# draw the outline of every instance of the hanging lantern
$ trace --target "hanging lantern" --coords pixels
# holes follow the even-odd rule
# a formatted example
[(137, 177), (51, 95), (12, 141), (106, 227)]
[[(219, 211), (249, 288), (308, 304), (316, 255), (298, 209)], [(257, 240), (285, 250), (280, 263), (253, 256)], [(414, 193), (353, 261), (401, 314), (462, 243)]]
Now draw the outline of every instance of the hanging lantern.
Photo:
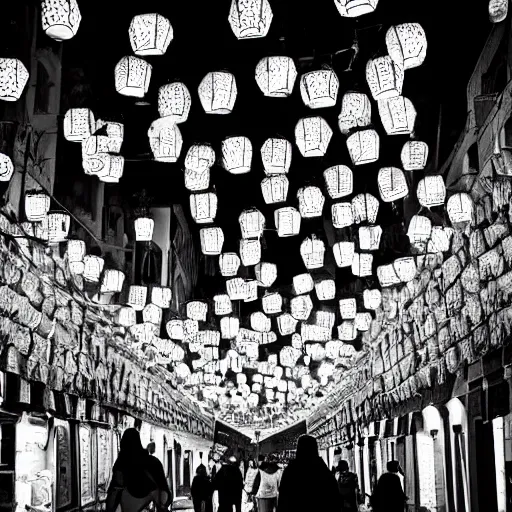
[(359, 246), (361, 250), (368, 251), (375, 251), (379, 249), (382, 232), (382, 228), (379, 226), (364, 226), (359, 228), (358, 232), (359, 238)]
[(393, 202), (405, 197), (408, 193), (408, 187), (403, 170), (393, 167), (387, 167), (379, 170), (377, 181), (381, 197), (384, 202)]
[(220, 321), (221, 335), (222, 339), (232, 339), (236, 337), (238, 333), (239, 329), (239, 319), (235, 317), (223, 317)]
[(329, 196), (333, 199), (337, 199), (349, 195), (353, 192), (353, 175), (351, 170), (346, 165), (336, 165), (325, 170), (323, 174)]
[(306, 73), (301, 77), (300, 84), (300, 90), (302, 99), (305, 105), (313, 109), (332, 107), (336, 104), (339, 87), (339, 81), (337, 76), (332, 69), (324, 69)]
[(283, 237), (294, 236), (299, 234), (301, 222), (301, 215), (294, 207), (283, 207), (274, 211), (275, 224), (278, 231), (278, 236)]
[(201, 301), (192, 301), (187, 303), (186, 308), (186, 314), (188, 318), (193, 320), (200, 321), (206, 321), (207, 311), (208, 311), (208, 307), (206, 303)]
[(185, 167), (184, 174), (185, 181), (184, 179), (185, 188), (192, 192), (196, 192), (205, 190), (209, 188), (210, 182), (210, 170), (206, 169), (202, 171), (196, 171), (186, 168)]
[(181, 133), (178, 126), (174, 124), (171, 117), (158, 119), (152, 123), (148, 131), (150, 146), (156, 161), (173, 163), (177, 161), (181, 152), (183, 141)]
[(361, 277), (367, 277), (372, 276), (373, 272), (373, 255), (366, 253), (355, 253), (352, 261), (351, 270), (354, 276)]
[(401, 95), (404, 81), (404, 69), (396, 63), (390, 56), (384, 56), (368, 61), (366, 68), (366, 76), (367, 82), (373, 97), (376, 101), (387, 99)]
[(397, 96), (378, 102), (379, 114), (383, 125), (388, 135), (398, 135), (411, 134), (414, 129), (417, 113), (415, 108), (410, 100), (402, 96)]
[(138, 15), (133, 18), (129, 27), (129, 37), (133, 52), (137, 55), (144, 56), (159, 56), (164, 54), (173, 38), (173, 29), (168, 19), (156, 13)]
[(354, 242), (339, 242), (334, 244), (333, 248), (333, 252), (337, 266), (341, 268), (351, 266), (354, 258), (355, 248)]
[(234, 137), (229, 137), (222, 142), (222, 159), (223, 167), (229, 172), (233, 174), (243, 174), (248, 173), (251, 169), (252, 153), (253, 155), (252, 145), (250, 141), (247, 137), (239, 136)]
[(295, 128), (295, 134), (296, 144), (303, 157), (319, 157), (325, 155), (333, 133), (327, 122), (321, 117), (307, 117), (299, 120)]
[(429, 208), (437, 206), (444, 205), (446, 196), (446, 188), (442, 175), (430, 175), (421, 180), (418, 184), (417, 189), (417, 197), (421, 206)]
[(29, 74), (25, 66), (20, 60), (13, 58), (0, 58), (0, 100), (8, 101), (11, 102), (16, 101), (20, 98), (29, 78)]
[(282, 309), (282, 304), (283, 302), (282, 297), (279, 293), (275, 292), (276, 293), (270, 293), (265, 295), (262, 299), (262, 306), (264, 313), (269, 314), (273, 314), (280, 313)]
[(86, 255), (84, 258), (84, 271), (83, 276), (85, 280), (94, 283), (98, 282), (104, 266), (104, 259), (98, 256)]
[(382, 300), (381, 292), (377, 289), (373, 289), (371, 290), (367, 289), (363, 291), (363, 301), (365, 309), (375, 310), (379, 308), (381, 304)]
[(232, 0), (229, 16), (229, 22), (234, 34), (238, 40), (260, 38), (265, 37), (268, 33), (273, 17), (272, 9), (268, 0)]
[(284, 174), (288, 173), (291, 164), (292, 154), (292, 146), (290, 142), (283, 138), (268, 138), (261, 147), (261, 155), (266, 175), (279, 174)]
[(81, 20), (81, 15), (77, 0), (43, 0), (41, 6), (41, 12), (42, 26), (43, 30), (48, 36), (57, 41), (61, 41), (68, 40), (75, 36), (78, 30)]
[(352, 92), (348, 92), (343, 96), (341, 112), (338, 118), (338, 125), (342, 134), (348, 134), (351, 129), (368, 126), (371, 122), (371, 104), (367, 95), (362, 93)]
[(359, 131), (349, 136), (346, 143), (352, 161), (354, 165), (362, 165), (371, 163), (376, 161), (379, 159), (380, 147), (380, 140), (376, 131), (371, 129)]
[(120, 308), (117, 313), (117, 323), (122, 326), (128, 328), (134, 326), (136, 323), (136, 311), (132, 308), (128, 306)]
[(308, 273), (303, 273), (293, 277), (293, 286), (295, 295), (300, 295), (308, 293), (312, 291), (314, 287), (314, 282), (312, 276)]
[(417, 141), (409, 141), (404, 144), (401, 153), (401, 159), (404, 170), (408, 171), (423, 170), (426, 165), (429, 151), (428, 146), (425, 142)]
[(427, 252), (430, 253), (446, 252), (450, 250), (451, 242), (453, 235), (453, 229), (448, 227), (433, 226), (430, 240), (428, 241), (427, 248)]
[(174, 319), (167, 322), (166, 326), (166, 330), (168, 335), (170, 339), (175, 340), (181, 341), (185, 338), (184, 327), (184, 322), (179, 319)]
[(244, 210), (239, 217), (239, 222), (241, 230), (242, 238), (246, 239), (253, 238), (261, 238), (265, 224), (265, 218), (261, 212), (255, 208), (248, 210)]
[(411, 245), (422, 248), (424, 248), (428, 242), (431, 236), (432, 230), (432, 224), (429, 218), (419, 215), (414, 215), (411, 219), (408, 230), (407, 234), (410, 240)]
[(125, 278), (124, 273), (118, 270), (108, 269), (104, 271), (101, 287), (101, 293), (120, 293), (122, 289)]
[(258, 311), (259, 312), (252, 313), (250, 317), (250, 322), (251, 328), (255, 331), (263, 333), (270, 332), (271, 328), (271, 322), (270, 318), (263, 313)]
[(152, 288), (151, 295), (151, 303), (152, 303), (160, 308), (165, 309), (169, 308), (171, 303), (172, 297), (172, 292), (171, 288), (156, 286)]
[(160, 87), (158, 93), (158, 111), (161, 118), (170, 117), (173, 122), (177, 124), (185, 122), (188, 118), (191, 106), (191, 95), (186, 85), (180, 82), (175, 82)]
[(128, 301), (128, 305), (129, 305), (136, 311), (142, 311), (146, 305), (147, 299), (147, 287), (145, 286), (131, 285), (129, 289)]
[(277, 265), (271, 263), (265, 262), (261, 262), (256, 265), (255, 270), (255, 274), (257, 281), (257, 285), (264, 287), (270, 287), (275, 281), (277, 277)]
[(95, 129), (95, 122), (94, 115), (90, 109), (86, 108), (72, 108), (67, 111), (64, 118), (64, 136), (68, 141), (77, 142), (81, 142), (90, 137)]
[[(43, 192), (28, 192), (25, 196), (25, 212), (27, 220), (31, 222), (36, 222), (41, 221), (46, 217), (48, 212), (50, 208), (50, 196), (49, 196)], [(4, 181), (1, 179), (0, 177), (0, 181)], [(0, 157), (4, 155), (0, 155)], [(1, 168), (1, 162), (0, 165)]]
[(126, 56), (119, 61), (115, 68), (115, 87), (117, 92), (122, 95), (139, 98), (143, 98), (148, 91), (152, 72), (152, 66), (144, 60), (133, 56)]
[(0, 182), (6, 182), (10, 180), (14, 172), (14, 166), (11, 159), (7, 155), (0, 153)]
[(321, 217), (325, 199), (319, 187), (311, 186), (307, 186), (299, 189), (297, 196), (299, 203), (299, 210), (302, 218)]
[(313, 309), (313, 305), (311, 299), (309, 295), (303, 295), (292, 298), (290, 302), (291, 314), (295, 320), (302, 321), (306, 321), (309, 317)]
[(222, 251), (224, 240), (224, 235), (222, 229), (219, 227), (208, 227), (200, 230), (201, 247), (203, 254), (208, 255), (219, 255)]
[(134, 223), (135, 231), (135, 235), (136, 241), (151, 241), (153, 237), (154, 224), (154, 220), (150, 218), (146, 217), (140, 217), (135, 219)]
[(204, 110), (208, 114), (229, 114), (233, 109), (237, 95), (237, 89), (235, 77), (231, 73), (225, 72), (210, 72), (204, 77), (199, 86), (198, 91), (200, 100)]
[(319, 301), (326, 301), (331, 300), (335, 298), (336, 290), (336, 285), (334, 279), (323, 279), (315, 284), (315, 290)]
[(355, 18), (367, 14), (372, 13), (376, 8), (379, 0), (335, 0), (335, 4), (338, 10), (340, 15), (343, 17)]
[(348, 299), (341, 299), (339, 302), (339, 308), (341, 317), (343, 320), (347, 320), (354, 319), (356, 315), (357, 308), (356, 301), (353, 297)]
[(302, 243), (300, 249), (301, 256), (307, 269), (314, 269), (323, 267), (324, 262), (325, 246), (323, 241), (319, 239), (314, 235), (305, 239)]
[(287, 197), (289, 185), (289, 181), (287, 177), (283, 175), (273, 175), (265, 178), (261, 183), (262, 194), (266, 204), (273, 204), (285, 202)]
[(85, 256), (86, 248), (85, 242), (81, 240), (67, 240), (67, 255), (69, 263), (74, 263), (83, 262)]
[(377, 268), (377, 276), (381, 287), (387, 287), (396, 285), (402, 283), (406, 283), (412, 281), (416, 275), (417, 271), (416, 263), (414, 257), (408, 257), (404, 258), (400, 258), (388, 265), (382, 265)]
[(97, 176), (101, 181), (114, 182), (118, 182), (121, 177), (122, 177), (124, 169), (124, 157), (117, 155), (113, 155), (106, 153), (103, 153), (89, 156), (82, 161), (82, 163), (85, 174)]
[(489, 14), (489, 18), (492, 23), (500, 23), (505, 20), (508, 14), (508, 8), (509, 0), (489, 0), (488, 10)]
[(153, 324), (159, 326), (161, 325), (163, 313), (162, 308), (161, 308), (154, 304), (150, 303), (144, 307), (142, 312), (143, 318), (143, 322)]
[(117, 153), (120, 151), (121, 146), (124, 139), (124, 126), (122, 123), (110, 121), (106, 121), (99, 118), (96, 122), (96, 128), (94, 131), (96, 132), (100, 130), (106, 132), (106, 136), (112, 141), (116, 141), (117, 146), (118, 150), (112, 152)]
[(185, 168), (197, 172), (202, 172), (210, 169), (215, 162), (215, 152), (210, 144), (195, 144), (191, 146), (187, 152), (185, 159)]
[(456, 193), (448, 199), (446, 207), (451, 223), (470, 222), (473, 220), (474, 210), (474, 206), (473, 201), (470, 195), (465, 193)]
[(54, 212), (47, 215), (48, 223), (48, 239), (49, 243), (58, 243), (66, 241), (68, 233), (69, 233), (71, 218), (69, 214), (62, 212)]
[(247, 297), (247, 292), (245, 282), (242, 278), (234, 278), (226, 281), (226, 289), (227, 293), (231, 300), (243, 300)]
[(226, 294), (214, 295), (214, 302), (215, 314), (219, 316), (231, 314), (232, 312), (232, 303), (230, 297)]
[(217, 211), (218, 200), (216, 194), (212, 192), (191, 194), (190, 199), (190, 206), (191, 214), (195, 222), (199, 224), (211, 223), (214, 221)]
[(233, 252), (223, 253), (225, 254), (220, 255), (219, 260), (220, 271), (222, 276), (227, 277), (236, 276), (240, 265), (240, 259), (237, 254)]
[(352, 204), (347, 202), (342, 202), (340, 203), (336, 203), (332, 205), (331, 209), (332, 223), (335, 228), (344, 228), (349, 226), (354, 223), (354, 216), (353, 211)]
[(241, 261), (244, 266), (250, 266), (255, 265), (259, 263), (261, 259), (261, 244), (259, 240), (247, 239), (241, 239), (240, 242), (239, 250)]
[(272, 56), (261, 59), (256, 66), (255, 75), (256, 81), (258, 86), (265, 96), (269, 97), (282, 98), (290, 96), (293, 90), (297, 74), (296, 66), (290, 57), (282, 56)]
[(405, 70), (420, 66), (424, 61), (426, 57), (427, 47), (427, 41), (425, 31), (419, 23), (404, 23), (389, 28), (386, 35), (386, 44), (389, 56), (395, 61), (395, 63)]
[(87, 138), (82, 141), (82, 157), (83, 159), (102, 153), (117, 153), (120, 151), (123, 140), (118, 138), (111, 138), (105, 135), (93, 135)]
[(379, 200), (372, 195), (367, 193), (368, 194), (359, 194), (351, 200), (354, 216), (354, 222), (358, 224), (362, 222), (367, 222), (370, 224), (374, 224), (377, 218), (379, 207)]

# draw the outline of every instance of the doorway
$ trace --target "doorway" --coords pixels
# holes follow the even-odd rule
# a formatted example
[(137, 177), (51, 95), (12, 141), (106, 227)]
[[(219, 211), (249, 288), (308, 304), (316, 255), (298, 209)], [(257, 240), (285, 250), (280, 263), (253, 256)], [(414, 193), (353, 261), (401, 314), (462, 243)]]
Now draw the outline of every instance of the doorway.
[(476, 463), (478, 502), (479, 512), (497, 512), (496, 478), (494, 448), (493, 427), (492, 422), (485, 422), (480, 418), (475, 421), (475, 438), (479, 441), (475, 443), (476, 447)]

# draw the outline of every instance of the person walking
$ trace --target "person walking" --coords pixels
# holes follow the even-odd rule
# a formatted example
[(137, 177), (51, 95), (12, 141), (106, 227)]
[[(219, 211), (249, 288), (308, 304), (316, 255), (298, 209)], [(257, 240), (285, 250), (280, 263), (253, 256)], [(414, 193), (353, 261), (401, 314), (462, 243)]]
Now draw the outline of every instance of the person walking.
[(233, 505), (236, 512), (241, 512), (241, 508), (243, 485), (243, 479), (235, 457), (233, 456), (229, 458), (228, 463), (222, 466), (220, 470), (216, 474), (213, 483), (214, 489), (218, 491), (218, 512), (233, 512)]
[(213, 505), (212, 501), (213, 489), (212, 484), (209, 477), (208, 478), (206, 467), (201, 463), (196, 470), (196, 475), (193, 480), (191, 488), (191, 493), (195, 512), (213, 512)]
[(402, 488), (402, 489), (405, 493), (405, 490), (404, 473), (399, 461), (395, 460), (392, 460), (387, 462), (386, 469), (387, 467), (387, 472), (394, 474), (396, 474), (400, 480)]
[(275, 512), (277, 507), (278, 490), (279, 488), (281, 476), (279, 466), (274, 462), (263, 462), (256, 478), (255, 487), (255, 495), (257, 502), (257, 508), (258, 512)]
[(142, 445), (139, 432), (134, 428), (129, 428), (124, 432), (120, 444), (120, 451), (117, 459), (113, 467), (113, 472), (112, 480), (107, 493), (106, 512), (116, 512), (120, 506), (120, 512), (140, 512), (146, 509), (153, 503), (158, 512), (165, 512), (172, 500), (172, 495), (168, 485), (162, 464), (157, 458), (149, 454)]
[(329, 512), (339, 512), (341, 503), (336, 480), (331, 471), (319, 455), (316, 438), (308, 435), (303, 435), (298, 440), (295, 460), (290, 462), (283, 472), (279, 489), (277, 512), (310, 512), (314, 511)]
[(381, 475), (371, 497), (370, 502), (373, 512), (404, 512), (405, 510), (407, 499), (403, 490), (401, 482), (397, 474), (393, 472), (386, 472)]
[(358, 509), (360, 493), (357, 475), (349, 471), (349, 463), (345, 460), (340, 460), (335, 470), (335, 475), (338, 485), (341, 501), (341, 512), (358, 512)]

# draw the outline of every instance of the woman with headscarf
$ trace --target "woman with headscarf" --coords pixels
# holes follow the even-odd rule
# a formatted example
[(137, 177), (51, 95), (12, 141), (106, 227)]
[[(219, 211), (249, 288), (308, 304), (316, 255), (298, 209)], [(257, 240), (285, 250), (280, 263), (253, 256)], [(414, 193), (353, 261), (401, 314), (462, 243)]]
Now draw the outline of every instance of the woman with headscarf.
[(319, 455), (316, 439), (308, 435), (303, 435), (298, 440), (295, 460), (292, 460), (283, 472), (279, 490), (277, 512), (309, 512), (313, 511), (332, 512), (339, 512), (341, 505), (336, 479), (328, 467)]
[(201, 463), (196, 470), (196, 475), (193, 480), (191, 488), (191, 493), (195, 512), (212, 512), (213, 508), (212, 499), (213, 491), (213, 487), (209, 477), (208, 478), (206, 467)]
[(115, 512), (120, 505), (121, 512), (140, 512), (148, 507), (153, 502), (158, 512), (166, 511), (172, 498), (162, 464), (157, 458), (151, 455), (143, 448), (139, 433), (136, 429), (130, 428), (125, 431), (121, 439), (119, 455), (113, 467), (113, 474), (107, 497), (106, 512)]

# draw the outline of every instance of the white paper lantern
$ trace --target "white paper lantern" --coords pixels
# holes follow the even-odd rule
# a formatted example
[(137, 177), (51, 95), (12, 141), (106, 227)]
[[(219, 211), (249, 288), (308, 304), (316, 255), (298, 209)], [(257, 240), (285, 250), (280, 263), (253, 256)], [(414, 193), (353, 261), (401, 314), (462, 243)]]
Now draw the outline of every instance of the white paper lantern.
[(337, 199), (349, 195), (353, 192), (353, 175), (351, 170), (346, 165), (336, 165), (325, 170), (323, 174), (328, 194), (333, 199)]
[(339, 302), (339, 307), (341, 318), (345, 320), (350, 319), (354, 319), (356, 315), (357, 308), (356, 301), (353, 297), (348, 299), (341, 299)]
[[(25, 213), (28, 221), (33, 222), (43, 221), (44, 217), (45, 219), (50, 208), (50, 196), (49, 196), (43, 192), (30, 192), (25, 195)], [(6, 156), (0, 154), (0, 158)], [(0, 181), (5, 181), (0, 178)], [(1, 162), (0, 167), (1, 169)]]
[(373, 272), (373, 255), (368, 253), (355, 253), (352, 261), (351, 270), (354, 276), (361, 277), (367, 277), (372, 276)]
[(41, 11), (42, 27), (45, 33), (50, 37), (58, 41), (68, 40), (75, 36), (78, 30), (81, 20), (81, 15), (77, 0), (43, 0), (41, 4)]
[(432, 224), (429, 218), (419, 215), (414, 215), (411, 219), (408, 230), (407, 234), (410, 240), (411, 245), (421, 247), (426, 245), (429, 240), (431, 236), (432, 228)]
[(244, 210), (239, 217), (239, 221), (242, 237), (242, 238), (246, 239), (253, 238), (261, 238), (265, 224), (265, 218), (261, 212), (255, 208), (253, 208), (248, 210)]
[(13, 58), (0, 58), (0, 100), (8, 101), (10, 102), (17, 101), (21, 96), (29, 78), (29, 74), (25, 66), (20, 60)]
[(132, 308), (128, 306), (124, 306), (119, 309), (117, 313), (117, 323), (122, 326), (128, 328), (134, 326), (136, 323), (136, 311)]
[(244, 266), (250, 266), (255, 265), (259, 263), (261, 259), (261, 244), (259, 240), (249, 239), (241, 239), (240, 242), (239, 249), (241, 261)]
[(206, 303), (201, 301), (192, 301), (187, 303), (186, 308), (186, 314), (189, 319), (199, 321), (206, 321), (207, 311), (208, 311), (208, 307)]
[(101, 130), (105, 132), (107, 137), (112, 141), (115, 141), (119, 150), (112, 152), (119, 153), (124, 137), (124, 124), (119, 122), (109, 121), (98, 119), (96, 122), (96, 127), (95, 131)]
[(349, 136), (346, 143), (352, 161), (354, 165), (362, 165), (371, 163), (376, 161), (379, 159), (380, 149), (380, 140), (376, 131), (371, 129), (359, 131)]
[(273, 175), (265, 178), (261, 183), (261, 188), (263, 197), (266, 204), (274, 204), (284, 202), (286, 201), (289, 187), (289, 181), (287, 177), (283, 175)]
[(331, 300), (335, 298), (336, 290), (336, 282), (332, 279), (323, 279), (315, 284), (315, 290), (319, 301), (326, 301)]
[(236, 276), (240, 265), (240, 259), (237, 254), (233, 252), (223, 253), (225, 254), (220, 255), (219, 260), (220, 271), (222, 276), (227, 277)]
[(352, 205), (354, 216), (354, 222), (358, 224), (362, 222), (367, 222), (373, 225), (376, 221), (379, 209), (379, 200), (372, 195), (367, 193), (368, 194), (359, 194), (352, 199)]
[(404, 170), (409, 171), (421, 170), (425, 168), (427, 162), (429, 150), (428, 146), (425, 142), (417, 141), (409, 141), (404, 144), (401, 153), (401, 159)]
[(108, 269), (104, 271), (101, 287), (101, 293), (117, 293), (121, 292), (125, 278), (124, 272), (117, 270), (112, 269)]
[(382, 302), (382, 298), (380, 290), (376, 289), (367, 289), (363, 291), (363, 301), (365, 309), (375, 310), (379, 308)]
[(147, 292), (148, 290), (146, 286), (131, 285), (129, 289), (128, 301), (128, 305), (132, 307), (136, 311), (142, 311), (146, 305), (147, 299)]
[(252, 153), (253, 155), (252, 145), (250, 141), (247, 137), (239, 136), (234, 137), (229, 137), (222, 142), (222, 159), (223, 167), (229, 172), (233, 174), (243, 174), (248, 173), (251, 169)]
[(306, 73), (301, 77), (300, 84), (300, 90), (302, 99), (305, 105), (313, 109), (323, 108), (335, 106), (339, 88), (339, 80), (333, 69), (324, 69)]
[(184, 322), (179, 319), (174, 319), (167, 322), (166, 326), (166, 330), (168, 335), (170, 339), (179, 341), (183, 340), (185, 336), (184, 329)]
[(344, 228), (350, 226), (354, 223), (354, 216), (353, 211), (352, 204), (347, 202), (342, 202), (340, 203), (336, 203), (332, 205), (331, 209), (332, 223), (335, 228)]
[(135, 235), (136, 241), (151, 241), (153, 236), (154, 224), (154, 220), (150, 218), (146, 217), (140, 217), (135, 219), (134, 223), (135, 231)]
[(312, 291), (314, 287), (314, 282), (312, 276), (308, 273), (303, 273), (293, 277), (293, 286), (295, 294), (300, 295), (308, 293)]
[(151, 323), (155, 325), (160, 326), (162, 321), (163, 312), (161, 308), (154, 304), (150, 303), (144, 307), (142, 312), (143, 318), (143, 322), (147, 323)]
[(51, 243), (57, 243), (64, 242), (67, 238), (68, 233), (69, 233), (71, 218), (69, 214), (62, 212), (55, 212), (47, 214), (48, 228), (48, 241)]
[(119, 61), (115, 68), (115, 87), (117, 92), (122, 95), (139, 98), (143, 98), (148, 91), (152, 73), (152, 66), (144, 60), (133, 56), (126, 56)]
[(376, 8), (379, 0), (334, 0), (337, 8), (341, 16), (344, 17), (355, 18), (367, 14), (372, 13)]
[(299, 189), (297, 196), (299, 203), (299, 210), (302, 218), (306, 218), (321, 217), (325, 200), (320, 188), (313, 186), (307, 186)]
[(355, 250), (355, 246), (354, 242), (339, 242), (334, 244), (333, 248), (333, 252), (337, 266), (341, 268), (347, 267), (351, 266), (353, 261)]
[(239, 329), (239, 319), (235, 317), (223, 317), (220, 321), (221, 335), (222, 339), (232, 339), (236, 337), (238, 333)]
[(200, 231), (200, 236), (202, 253), (206, 255), (219, 255), (221, 254), (224, 241), (224, 235), (222, 229), (219, 227), (210, 227), (206, 228), (202, 228)]
[(183, 140), (179, 127), (173, 123), (171, 117), (166, 117), (155, 120), (151, 125), (148, 131), (148, 135), (151, 149), (154, 157), (156, 161), (172, 163), (177, 161), (181, 152)]
[(437, 206), (444, 205), (446, 196), (446, 187), (442, 175), (428, 175), (418, 183), (417, 190), (417, 197), (420, 205), (429, 208)]
[(211, 145), (203, 143), (201, 144), (193, 144), (187, 152), (185, 159), (185, 167), (193, 171), (200, 172), (205, 171), (211, 168), (215, 162), (215, 152)]
[(311, 299), (309, 295), (303, 295), (292, 298), (290, 302), (291, 314), (296, 320), (301, 321), (306, 321), (309, 317), (313, 309), (313, 305)]
[(388, 265), (382, 265), (377, 268), (377, 276), (382, 287), (386, 287), (393, 286), (400, 283), (406, 283), (412, 281), (416, 275), (417, 269), (415, 259), (411, 257), (404, 258), (400, 258)]
[(293, 61), (290, 57), (282, 56), (272, 56), (261, 59), (256, 66), (255, 75), (256, 81), (258, 86), (265, 96), (269, 97), (282, 98), (291, 95), (297, 75), (296, 67)]
[(282, 309), (282, 301), (283, 303), (282, 297), (279, 293), (275, 292), (276, 293), (270, 293), (265, 295), (262, 299), (262, 306), (264, 313), (269, 314), (273, 314), (280, 313)]
[(232, 0), (229, 16), (229, 22), (234, 34), (238, 40), (260, 38), (265, 37), (268, 33), (273, 17), (272, 9), (268, 0)]
[(217, 211), (218, 200), (216, 194), (212, 192), (191, 194), (190, 199), (190, 206), (191, 214), (195, 222), (199, 224), (211, 223), (214, 221)]
[(427, 252), (430, 253), (446, 252), (450, 250), (450, 246), (453, 233), (453, 229), (448, 227), (433, 226), (430, 240), (428, 241), (427, 248)]
[(375, 251), (379, 249), (382, 232), (382, 228), (379, 226), (363, 226), (358, 229), (359, 246), (361, 250), (368, 251)]
[(326, 121), (321, 117), (310, 117), (302, 118), (297, 124), (295, 128), (295, 134), (296, 144), (303, 157), (317, 157), (324, 156), (326, 152), (332, 136), (332, 130)]
[(305, 239), (302, 243), (300, 247), (300, 252), (306, 268), (310, 269), (314, 269), (323, 267), (324, 262), (325, 246), (323, 241), (319, 239), (314, 235)]
[(366, 68), (366, 79), (374, 100), (382, 100), (401, 95), (404, 81), (404, 69), (399, 65), (389, 56), (384, 56), (368, 61)]
[(81, 142), (86, 139), (89, 138), (95, 129), (95, 122), (94, 115), (90, 109), (86, 108), (72, 108), (67, 111), (64, 118), (64, 136), (68, 141), (77, 142)]
[(397, 96), (378, 101), (379, 114), (383, 125), (388, 135), (399, 135), (410, 134), (413, 132), (417, 114), (415, 107), (410, 100), (402, 96)]
[(275, 224), (278, 231), (278, 237), (284, 237), (294, 236), (300, 233), (301, 219), (301, 215), (294, 207), (284, 207), (276, 210), (274, 213)]
[(489, 0), (488, 10), (489, 14), (489, 18), (492, 23), (500, 23), (506, 19), (508, 12), (508, 8), (509, 0)]
[(227, 293), (231, 300), (244, 300), (247, 295), (247, 290), (245, 285), (245, 281), (241, 278), (234, 278), (226, 281), (226, 289)]
[(352, 92), (348, 92), (343, 96), (341, 112), (338, 118), (338, 125), (341, 133), (348, 134), (351, 129), (368, 126), (371, 122), (371, 104), (367, 95), (362, 93)]
[(84, 241), (80, 240), (67, 240), (67, 255), (69, 263), (74, 263), (83, 262), (85, 256), (86, 250), (86, 246)]
[(258, 332), (269, 332), (271, 329), (271, 322), (270, 318), (263, 313), (258, 311), (259, 312), (252, 313), (250, 317), (250, 324), (252, 329)]
[(405, 70), (420, 66), (424, 61), (426, 57), (427, 47), (427, 41), (425, 31), (419, 23), (404, 23), (389, 28), (386, 35), (386, 44), (389, 55), (395, 62)]
[(86, 157), (82, 162), (83, 167), (85, 174), (97, 176), (101, 181), (110, 182), (118, 182), (122, 176), (124, 171), (124, 157), (105, 153), (98, 154)]
[(408, 193), (408, 186), (403, 172), (401, 169), (393, 167), (387, 167), (379, 170), (377, 181), (381, 197), (384, 202), (393, 202), (405, 197)]
[(100, 257), (91, 255), (86, 255), (84, 258), (84, 271), (83, 276), (85, 280), (93, 283), (98, 282), (104, 266), (104, 259)]
[(210, 72), (204, 77), (199, 86), (198, 91), (199, 97), (204, 110), (208, 114), (229, 114), (233, 109), (237, 95), (237, 87), (235, 78), (231, 73), (225, 72)]
[(215, 314), (219, 316), (231, 314), (232, 312), (232, 303), (229, 295), (225, 294), (214, 295), (214, 308)]
[(156, 13), (138, 15), (133, 18), (129, 27), (129, 37), (133, 52), (137, 55), (144, 56), (157, 56), (165, 54), (168, 47), (173, 38), (173, 29), (168, 19)]
[(0, 153), (0, 182), (6, 182), (10, 180), (14, 172), (14, 166), (11, 159), (7, 155)]
[(277, 265), (267, 262), (261, 262), (256, 265), (255, 270), (255, 274), (257, 281), (257, 285), (264, 287), (270, 287), (275, 281), (277, 277)]
[(456, 193), (449, 198), (446, 206), (449, 218), (452, 223), (468, 222), (472, 222), (474, 213), (474, 206), (473, 201), (470, 195), (465, 193)]
[(166, 309), (170, 307), (172, 298), (172, 292), (171, 288), (166, 287), (154, 286), (151, 291), (151, 302), (162, 309)]
[(93, 135), (87, 138), (82, 141), (82, 156), (84, 160), (90, 156), (96, 155), (99, 153), (119, 153), (123, 140), (118, 138), (112, 138), (105, 135)]
[(288, 173), (291, 164), (292, 154), (292, 146), (290, 142), (283, 138), (268, 138), (261, 147), (261, 155), (266, 175), (280, 174), (284, 174)]
[(208, 189), (210, 184), (210, 170), (206, 169), (202, 171), (195, 171), (191, 169), (185, 168), (184, 173), (184, 182), (185, 186), (189, 191), (196, 192)]
[(184, 123), (188, 118), (191, 106), (191, 95), (186, 85), (180, 82), (175, 82), (160, 87), (158, 93), (158, 111), (161, 118), (170, 117), (175, 124)]

